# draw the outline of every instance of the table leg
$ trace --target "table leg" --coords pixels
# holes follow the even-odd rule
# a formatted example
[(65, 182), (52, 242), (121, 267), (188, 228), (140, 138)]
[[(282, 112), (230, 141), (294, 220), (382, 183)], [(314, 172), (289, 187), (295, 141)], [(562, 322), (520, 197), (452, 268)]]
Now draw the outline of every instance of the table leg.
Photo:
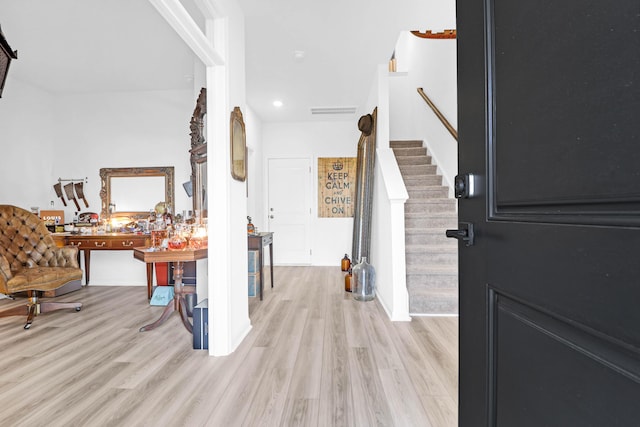
[(90, 277), (90, 252), (92, 251), (84, 249), (86, 250), (83, 250), (84, 254), (85, 271), (86, 285), (89, 285)]
[[(162, 324), (175, 310), (180, 314), (183, 324), (188, 331), (192, 334), (192, 326), (188, 319), (186, 307), (186, 301), (184, 297), (184, 287), (182, 282), (183, 272), (183, 261), (174, 262), (173, 276), (174, 280), (174, 300), (167, 304), (160, 318), (151, 324), (142, 327), (139, 331), (142, 332), (154, 329)], [(153, 263), (146, 263), (149, 265)]]
[(186, 303), (186, 300), (182, 294), (179, 299), (179, 309), (181, 317), (183, 324), (188, 331), (189, 333), (193, 333), (193, 329), (192, 325), (188, 319)]
[(273, 245), (272, 241), (269, 245), (270, 257), (270, 270), (271, 284), (272, 289), (274, 285), (273, 276)]
[(176, 300), (174, 295), (174, 300), (167, 304), (160, 318), (154, 322), (148, 325), (143, 326), (138, 330), (141, 332), (148, 331), (154, 329), (159, 326), (175, 311)]
[(149, 301), (152, 297), (153, 279), (153, 277), (154, 263), (147, 263), (146, 266), (147, 289), (148, 293), (148, 297)]
[(262, 302), (263, 298), (263, 284), (264, 280), (263, 269), (263, 250), (262, 245), (260, 245), (259, 254), (260, 275), (259, 287), (260, 291), (260, 299)]

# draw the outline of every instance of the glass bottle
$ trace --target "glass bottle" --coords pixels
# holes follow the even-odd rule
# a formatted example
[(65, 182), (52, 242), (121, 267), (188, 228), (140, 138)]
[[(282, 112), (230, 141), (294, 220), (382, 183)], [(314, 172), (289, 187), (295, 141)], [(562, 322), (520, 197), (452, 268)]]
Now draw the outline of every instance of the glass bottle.
[(151, 229), (151, 233), (152, 247), (157, 250), (160, 250), (163, 246), (164, 241), (167, 236), (167, 231), (163, 220), (161, 214), (157, 214), (155, 222), (152, 223)]
[(351, 266), (351, 262), (347, 254), (346, 253), (344, 257), (341, 261), (341, 270), (346, 272), (347, 270), (348, 272)]
[(249, 216), (247, 216), (248, 223), (247, 226), (247, 233), (253, 235), (255, 232), (255, 227), (252, 223), (252, 218)]
[(172, 226), (173, 222), (173, 217), (172, 213), (171, 206), (170, 204), (166, 204), (166, 209), (164, 214), (163, 217), (165, 224), (166, 227), (169, 228)]
[(146, 221), (144, 230), (145, 234), (151, 234), (152, 225), (154, 224), (155, 220), (155, 212), (152, 208), (149, 213), (149, 215)]
[(374, 299), (375, 295), (375, 270), (373, 266), (367, 262), (366, 257), (362, 257), (360, 263), (355, 266), (352, 270), (355, 286), (353, 293), (355, 299), (361, 301), (370, 301)]
[(168, 249), (173, 250), (184, 250), (187, 246), (187, 240), (183, 228), (177, 223), (173, 228), (168, 231)]
[(352, 270), (350, 267), (346, 275), (345, 276), (345, 292), (352, 292), (352, 282), (353, 278), (352, 274)]

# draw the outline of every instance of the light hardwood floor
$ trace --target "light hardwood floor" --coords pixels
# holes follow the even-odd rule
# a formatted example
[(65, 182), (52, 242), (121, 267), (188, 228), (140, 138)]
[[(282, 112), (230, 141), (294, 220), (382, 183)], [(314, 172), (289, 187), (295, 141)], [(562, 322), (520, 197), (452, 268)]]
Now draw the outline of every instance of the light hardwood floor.
[[(205, 350), (193, 350), (191, 338), (175, 314), (157, 330), (139, 333), (139, 327), (156, 319), (163, 308), (149, 306), (144, 287), (88, 287), (57, 299), (84, 302), (82, 312), (62, 311), (38, 316), (29, 331), (22, 330), (23, 317), (0, 318), (0, 358), (3, 367), (0, 376), (0, 426), (403, 426), (457, 426), (457, 317), (415, 318), (410, 322), (390, 322), (379, 302), (356, 302), (343, 289), (343, 274), (338, 267), (275, 267), (275, 288), (266, 287), (264, 302), (250, 297), (251, 332), (232, 355), (211, 358)], [(0, 300), (0, 311), (16, 303)]]

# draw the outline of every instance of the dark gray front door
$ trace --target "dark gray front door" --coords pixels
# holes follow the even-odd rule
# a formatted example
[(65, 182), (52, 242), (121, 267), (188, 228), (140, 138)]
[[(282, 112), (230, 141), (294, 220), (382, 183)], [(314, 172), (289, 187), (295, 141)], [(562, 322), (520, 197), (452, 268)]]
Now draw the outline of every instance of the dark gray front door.
[(536, 0), (458, 0), (459, 172), (475, 174), (476, 194), (459, 202), (459, 221), (474, 224), (475, 240), (473, 247), (460, 242), (460, 426), (640, 426), (640, 1)]

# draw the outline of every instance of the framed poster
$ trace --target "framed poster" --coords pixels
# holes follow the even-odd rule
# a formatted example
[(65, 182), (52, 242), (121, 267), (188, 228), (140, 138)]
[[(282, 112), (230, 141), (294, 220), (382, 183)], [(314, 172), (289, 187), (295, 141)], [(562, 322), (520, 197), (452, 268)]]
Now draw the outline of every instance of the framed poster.
[(353, 157), (339, 157), (337, 158), (318, 158), (318, 217), (334, 218), (349, 217), (354, 217), (354, 209), (356, 185), (356, 172), (357, 158)]

